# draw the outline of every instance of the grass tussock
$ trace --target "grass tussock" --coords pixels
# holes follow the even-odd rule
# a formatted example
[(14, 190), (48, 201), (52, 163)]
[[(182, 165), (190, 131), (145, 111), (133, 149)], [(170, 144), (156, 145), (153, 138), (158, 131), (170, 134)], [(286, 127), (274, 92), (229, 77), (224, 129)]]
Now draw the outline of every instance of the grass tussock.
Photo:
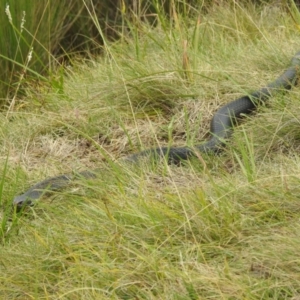
[[(119, 42), (106, 44), (101, 57), (76, 62), (58, 71), (48, 84), (28, 86), (26, 98), (16, 101), (13, 112), (0, 114), (2, 175), (0, 182), (1, 226), (0, 293), (1, 299), (296, 299), (300, 297), (299, 280), (299, 181), (299, 87), (287, 93), (279, 93), (237, 128), (224, 153), (216, 157), (201, 156), (179, 167), (144, 161), (137, 165), (126, 165), (118, 159), (134, 152), (160, 145), (194, 145), (208, 138), (210, 120), (218, 107), (273, 80), (287, 68), (299, 42), (299, 33), (288, 12), (267, 6), (260, 10), (250, 5), (243, 7), (236, 4), (232, 7), (214, 5), (207, 14), (185, 22), (178, 17), (172, 27), (158, 21), (156, 28), (140, 23), (132, 37), (125, 34)], [(39, 180), (62, 173), (96, 168), (101, 170), (96, 179), (79, 180), (63, 191), (57, 191), (20, 215), (12, 211), (10, 204), (15, 195)]]

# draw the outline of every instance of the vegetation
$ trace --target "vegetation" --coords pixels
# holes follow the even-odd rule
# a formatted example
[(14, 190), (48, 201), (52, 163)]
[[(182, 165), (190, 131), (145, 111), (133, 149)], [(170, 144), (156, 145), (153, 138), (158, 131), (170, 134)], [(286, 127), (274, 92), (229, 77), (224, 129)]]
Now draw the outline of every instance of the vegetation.
[[(9, 104), (13, 107), (16, 95), (21, 96), (24, 91), (22, 87), (29, 81), (35, 80), (42, 81), (53, 75), (53, 71), (57, 66), (71, 61), (75, 55), (92, 56), (100, 53), (104, 38), (111, 40), (118, 39), (133, 29), (134, 24), (141, 21), (148, 22), (155, 25), (158, 17), (161, 21), (163, 17), (172, 18), (175, 11), (180, 11), (181, 17), (187, 18), (199, 13), (207, 12), (210, 6), (219, 2), (214, 0), (187, 0), (183, 1), (165, 0), (161, 1), (145, 0), (129, 0), (115, 1), (109, 0), (95, 1), (76, 0), (69, 2), (54, 0), (26, 0), (14, 1), (0, 0), (0, 6), (4, 9), (0, 10), (1, 19), (9, 21), (3, 23), (0, 29), (0, 64), (3, 71), (0, 76), (0, 108)], [(262, 1), (252, 0), (256, 4)]]
[[(14, 105), (0, 114), (2, 177), (0, 184), (1, 225), (0, 294), (1, 299), (299, 299), (300, 265), (298, 255), (300, 247), (299, 202), (300, 150), (299, 119), (299, 87), (287, 93), (280, 92), (237, 128), (224, 153), (217, 157), (201, 156), (179, 167), (144, 161), (137, 165), (124, 164), (120, 158), (140, 150), (161, 145), (187, 145), (192, 147), (208, 137), (210, 120), (218, 107), (273, 80), (287, 68), (292, 57), (299, 49), (298, 14), (292, 5), (289, 11), (270, 5), (259, 7), (250, 4), (240, 5), (236, 2), (230, 4), (214, 5), (206, 13), (193, 18), (182, 17), (175, 8), (170, 19), (162, 13), (156, 15), (155, 26), (137, 19), (133, 22), (126, 19), (118, 41), (110, 44), (98, 26), (104, 40), (101, 57), (73, 60), (42, 82), (35, 81), (21, 86), (26, 96), (15, 99)], [(35, 206), (20, 213), (11, 210), (11, 203), (14, 196), (44, 178), (62, 173), (99, 168), (97, 179), (76, 181), (68, 188), (41, 199)], [(96, 20), (91, 10), (90, 18)]]
[[(45, 80), (44, 77), (53, 76), (53, 71), (57, 66), (69, 60), (72, 56), (82, 54), (84, 50), (89, 49), (90, 54), (99, 52), (99, 46), (102, 42), (102, 38), (97, 28), (97, 24), (101, 24), (104, 34), (112, 39), (116, 37), (118, 25), (120, 22), (120, 9), (116, 3), (109, 1), (87, 1), (77, 0), (68, 2), (55, 0), (39, 0), (41, 1), (28, 0), (12, 1), (0, 0), (2, 10), (0, 11), (1, 19), (8, 21), (3, 23), (0, 29), (0, 64), (3, 71), (0, 76), (0, 102), (1, 108), (13, 99), (16, 94), (20, 95), (24, 90), (19, 88), (24, 86), (28, 80)], [(88, 12), (92, 12), (97, 18), (91, 18)]]

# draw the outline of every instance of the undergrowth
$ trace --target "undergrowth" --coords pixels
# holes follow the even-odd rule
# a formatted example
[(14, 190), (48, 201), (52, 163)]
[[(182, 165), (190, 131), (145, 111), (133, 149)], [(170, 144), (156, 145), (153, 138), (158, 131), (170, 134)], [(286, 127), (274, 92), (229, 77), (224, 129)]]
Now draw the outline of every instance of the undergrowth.
[[(224, 152), (218, 156), (202, 155), (178, 167), (161, 162), (144, 161), (136, 165), (125, 164), (121, 159), (129, 154), (160, 145), (187, 145), (192, 147), (209, 137), (209, 122), (218, 107), (277, 78), (288, 67), (291, 58), (298, 50), (299, 34), (290, 13), (271, 5), (258, 8), (250, 5), (240, 6), (236, 3), (231, 7), (214, 5), (207, 14), (186, 21), (174, 12), (172, 24), (158, 20), (154, 28), (147, 23), (131, 24), (136, 30), (113, 44), (107, 42), (100, 57), (76, 61), (57, 72), (57, 86), (45, 83), (27, 86), (27, 97), (17, 100), (9, 115), (1, 113), (1, 140), (2, 179), (0, 183), (1, 226), (0, 299), (296, 299), (300, 298), (299, 215), (299, 86), (286, 93), (279, 93), (237, 127)], [(11, 206), (13, 197), (34, 183), (50, 176), (85, 169), (99, 169), (97, 178), (73, 182), (68, 188), (41, 199), (36, 205), (18, 213)]]

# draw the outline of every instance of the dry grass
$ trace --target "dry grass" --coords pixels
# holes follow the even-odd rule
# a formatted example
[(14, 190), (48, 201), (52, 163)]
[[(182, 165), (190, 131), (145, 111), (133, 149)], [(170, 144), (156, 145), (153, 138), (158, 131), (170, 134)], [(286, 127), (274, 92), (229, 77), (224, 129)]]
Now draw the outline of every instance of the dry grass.
[[(63, 83), (58, 91), (44, 86), (28, 90), (28, 97), (16, 104), (16, 111), (7, 118), (1, 115), (1, 159), (5, 168), (3, 172), (2, 191), (2, 245), (0, 264), (0, 295), (2, 299), (296, 299), (300, 296), (299, 281), (299, 175), (299, 92), (297, 87), (290, 92), (278, 95), (238, 127), (225, 153), (218, 157), (204, 157), (180, 167), (146, 163), (136, 166), (129, 166), (119, 163), (117, 159), (136, 151), (158, 145), (194, 145), (208, 137), (210, 119), (217, 108), (248, 91), (254, 90), (277, 77), (288, 65), (290, 59), (298, 49), (299, 37), (293, 24), (285, 12), (265, 9), (259, 13), (252, 8), (244, 9), (237, 6), (235, 11), (217, 6), (197, 24), (198, 28), (181, 26), (174, 29), (140, 27), (138, 38), (108, 46), (110, 51), (96, 60), (79, 63), (65, 70)], [(9, 204), (16, 193), (45, 177), (88, 168), (102, 168), (97, 180), (78, 181), (68, 188), (40, 201), (36, 206), (19, 217), (11, 213)], [(190, 69), (182, 65), (182, 53), (189, 57)]]

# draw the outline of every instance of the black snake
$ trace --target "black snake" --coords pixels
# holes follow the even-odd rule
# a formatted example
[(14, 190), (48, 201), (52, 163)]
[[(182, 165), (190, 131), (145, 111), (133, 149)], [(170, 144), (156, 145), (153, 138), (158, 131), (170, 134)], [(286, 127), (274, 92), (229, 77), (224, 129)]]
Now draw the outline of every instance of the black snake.
[[(231, 135), (233, 126), (235, 125), (237, 120), (241, 118), (243, 114), (249, 114), (261, 103), (270, 98), (273, 92), (280, 90), (288, 90), (295, 85), (300, 65), (300, 51), (295, 54), (291, 61), (291, 66), (280, 76), (275, 80), (266, 86), (256, 91), (241, 97), (225, 105), (218, 110), (213, 117), (210, 128), (211, 138), (206, 142), (199, 145), (195, 145), (193, 149), (186, 147), (162, 147), (150, 149), (126, 157), (125, 161), (137, 162), (141, 157), (149, 156), (166, 157), (169, 163), (179, 164), (181, 160), (186, 160), (196, 155), (195, 150), (204, 153), (218, 153), (224, 146), (226, 141)], [(73, 180), (79, 177), (88, 178), (95, 176), (96, 171), (83, 171), (76, 175), (72, 174), (65, 174), (49, 178), (34, 185), (24, 193), (15, 197), (13, 201), (13, 205), (20, 209), (25, 205), (32, 205), (34, 200), (39, 199), (45, 192), (57, 190), (66, 186)]]

